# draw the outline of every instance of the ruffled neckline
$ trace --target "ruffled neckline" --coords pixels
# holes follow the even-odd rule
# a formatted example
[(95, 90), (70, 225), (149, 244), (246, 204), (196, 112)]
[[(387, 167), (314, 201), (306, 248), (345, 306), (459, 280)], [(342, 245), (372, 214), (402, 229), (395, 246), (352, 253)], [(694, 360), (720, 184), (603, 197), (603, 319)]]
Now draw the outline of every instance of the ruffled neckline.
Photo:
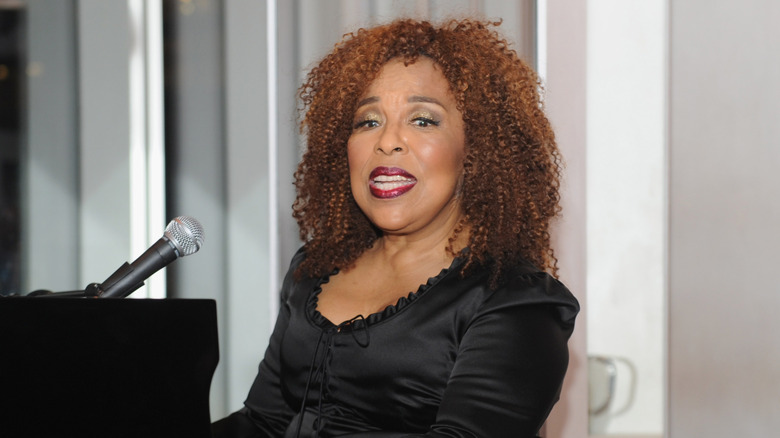
[[(462, 257), (456, 257), (448, 268), (444, 268), (435, 276), (429, 278), (425, 283), (420, 285), (416, 291), (412, 291), (408, 295), (400, 297), (395, 304), (389, 305), (382, 310), (367, 316), (365, 320), (368, 325), (374, 325), (386, 320), (411, 305), (423, 296), (451, 272), (458, 269), (462, 261)], [(306, 309), (311, 321), (316, 325), (322, 328), (329, 328), (338, 326), (322, 315), (317, 308), (318, 304), (319, 295), (322, 291), (322, 285), (329, 282), (330, 277), (337, 274), (340, 271), (336, 268), (331, 274), (321, 277), (314, 286), (307, 302)]]

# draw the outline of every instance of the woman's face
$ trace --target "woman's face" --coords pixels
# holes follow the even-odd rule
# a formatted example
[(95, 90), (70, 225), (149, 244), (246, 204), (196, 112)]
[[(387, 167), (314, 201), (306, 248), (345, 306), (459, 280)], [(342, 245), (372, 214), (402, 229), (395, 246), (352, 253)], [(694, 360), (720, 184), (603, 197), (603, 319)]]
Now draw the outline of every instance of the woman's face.
[(451, 233), (461, 215), (459, 188), (462, 178), (465, 143), (464, 123), (446, 79), (438, 68), (430, 59), (422, 57), (408, 67), (401, 61), (391, 61), (385, 65), (359, 102), (354, 117), (353, 130), (348, 142), (348, 158), (352, 193), (360, 208), (374, 224), (386, 234), (407, 235), (418, 233)]

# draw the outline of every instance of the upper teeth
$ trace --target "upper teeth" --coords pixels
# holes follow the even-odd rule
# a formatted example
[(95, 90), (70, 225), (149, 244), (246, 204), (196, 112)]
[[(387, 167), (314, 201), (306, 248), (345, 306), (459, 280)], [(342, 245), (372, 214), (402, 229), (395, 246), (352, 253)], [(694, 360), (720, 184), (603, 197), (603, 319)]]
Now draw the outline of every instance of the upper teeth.
[(409, 181), (413, 181), (413, 179), (400, 175), (379, 175), (374, 178), (374, 182), (390, 182)]

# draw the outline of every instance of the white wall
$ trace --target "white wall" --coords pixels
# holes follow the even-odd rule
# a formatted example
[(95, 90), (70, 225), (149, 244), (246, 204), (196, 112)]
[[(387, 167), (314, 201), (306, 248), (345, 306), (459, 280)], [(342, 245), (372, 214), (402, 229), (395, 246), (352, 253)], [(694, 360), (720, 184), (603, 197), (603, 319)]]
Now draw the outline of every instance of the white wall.
[(670, 252), (669, 436), (673, 438), (700, 437), (776, 437), (780, 428), (780, 319), (775, 312), (780, 306), (780, 287), (776, 277), (780, 239), (780, 79), (780, 2), (772, 0), (691, 0), (671, 3), (670, 138)]
[[(666, 1), (588, 0), (587, 206), (588, 266), (588, 355), (606, 356), (616, 361), (617, 373), (614, 397), (607, 412), (591, 417), (590, 433), (662, 435), (664, 426), (664, 379), (666, 223), (666, 70), (667, 66)], [(594, 379), (592, 391), (601, 393), (605, 382)]]

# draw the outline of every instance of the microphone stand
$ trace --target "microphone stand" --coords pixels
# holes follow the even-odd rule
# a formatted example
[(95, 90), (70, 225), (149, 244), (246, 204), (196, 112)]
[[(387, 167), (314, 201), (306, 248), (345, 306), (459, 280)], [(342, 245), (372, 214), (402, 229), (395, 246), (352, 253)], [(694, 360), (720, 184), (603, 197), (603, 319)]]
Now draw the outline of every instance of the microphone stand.
[[(135, 270), (129, 263), (125, 262), (121, 267), (102, 283), (91, 283), (83, 290), (57, 292), (53, 292), (48, 290), (37, 290), (25, 295), (31, 297), (52, 298), (101, 298), (106, 290), (108, 290), (129, 274)], [(127, 292), (114, 298), (123, 298), (127, 296), (144, 285), (143, 280), (127, 290)]]
[(53, 292), (49, 290), (39, 289), (24, 296), (30, 297), (47, 298), (96, 298), (100, 296), (100, 285), (96, 283), (91, 283), (83, 290), (72, 290), (60, 292)]
[(25, 297), (54, 298), (96, 298), (100, 296), (100, 285), (97, 283), (91, 283), (83, 290), (54, 292), (47, 290), (37, 290), (29, 293)]

